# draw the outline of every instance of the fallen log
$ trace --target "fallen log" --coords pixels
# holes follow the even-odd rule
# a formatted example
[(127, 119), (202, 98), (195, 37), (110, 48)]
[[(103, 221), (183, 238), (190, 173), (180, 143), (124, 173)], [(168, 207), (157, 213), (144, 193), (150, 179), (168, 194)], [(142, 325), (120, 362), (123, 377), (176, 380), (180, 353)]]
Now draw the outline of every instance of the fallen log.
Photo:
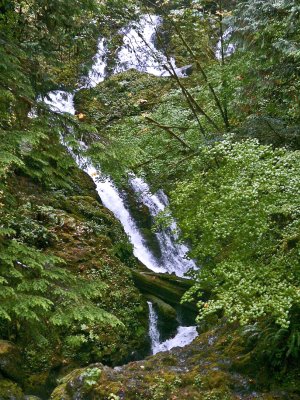
[(182, 307), (188, 309), (192, 311), (197, 311), (196, 303), (180, 303), (181, 299), (185, 292), (193, 286), (194, 281), (178, 277), (175, 275), (167, 274), (163, 274), (152, 272), (139, 271), (133, 270), (132, 274), (135, 285), (139, 288), (142, 293), (153, 295), (159, 298), (169, 304), (175, 306), (181, 305)]

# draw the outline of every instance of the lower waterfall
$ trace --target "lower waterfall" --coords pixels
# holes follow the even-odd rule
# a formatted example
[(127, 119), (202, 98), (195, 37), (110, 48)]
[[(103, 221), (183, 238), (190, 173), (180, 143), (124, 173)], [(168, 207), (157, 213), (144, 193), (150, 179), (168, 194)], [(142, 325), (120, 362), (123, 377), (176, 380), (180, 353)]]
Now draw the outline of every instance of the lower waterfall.
[(158, 316), (154, 308), (152, 303), (148, 300), (149, 314), (149, 335), (151, 343), (151, 350), (152, 354), (157, 354), (157, 353), (170, 350), (175, 347), (183, 347), (191, 343), (198, 335), (196, 326), (191, 326), (187, 327), (183, 326), (178, 326), (176, 335), (173, 337), (160, 343), (160, 334), (158, 328)]

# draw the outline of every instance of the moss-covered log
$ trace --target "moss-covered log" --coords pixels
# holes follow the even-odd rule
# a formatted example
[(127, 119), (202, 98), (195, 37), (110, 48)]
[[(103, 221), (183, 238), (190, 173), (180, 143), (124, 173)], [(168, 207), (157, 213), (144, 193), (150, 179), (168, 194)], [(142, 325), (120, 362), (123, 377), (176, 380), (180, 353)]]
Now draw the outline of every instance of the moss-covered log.
[[(168, 274), (161, 274), (153, 272), (149, 272), (133, 271), (132, 273), (133, 279), (137, 287), (144, 293), (153, 295), (161, 299), (167, 303), (175, 306), (179, 305), (183, 295), (194, 284), (194, 280), (189, 280), (172, 275)], [(194, 303), (184, 303), (182, 306), (192, 311), (197, 311), (196, 304)]]

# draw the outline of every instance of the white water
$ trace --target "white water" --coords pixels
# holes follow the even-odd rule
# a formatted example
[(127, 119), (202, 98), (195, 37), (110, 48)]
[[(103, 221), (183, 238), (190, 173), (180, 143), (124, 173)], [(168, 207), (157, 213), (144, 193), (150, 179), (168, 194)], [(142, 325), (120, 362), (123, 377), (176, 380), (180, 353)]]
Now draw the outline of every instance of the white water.
[(178, 327), (176, 335), (174, 337), (163, 342), (160, 342), (160, 334), (158, 328), (158, 317), (152, 303), (148, 301), (149, 313), (149, 334), (151, 342), (151, 348), (152, 354), (156, 354), (160, 352), (168, 351), (176, 347), (183, 347), (191, 343), (198, 335), (196, 326), (191, 326), (187, 327), (181, 326)]
[[(232, 27), (228, 27), (230, 28), (226, 29), (223, 35), (223, 42), (225, 46), (224, 51), (224, 56), (227, 57), (228, 57), (234, 53), (236, 49), (236, 47), (234, 43), (228, 43), (228, 41), (232, 35), (233, 31), (233, 29)], [(220, 39), (217, 44), (215, 55), (218, 60), (221, 60), (222, 58), (222, 40)]]
[(93, 65), (85, 81), (86, 81), (85, 85), (83, 86), (86, 88), (92, 88), (96, 86), (105, 79), (106, 59), (106, 54), (105, 39), (103, 38), (99, 38), (97, 48), (97, 52), (93, 59)]
[[(182, 277), (189, 269), (196, 269), (195, 263), (191, 260), (187, 258), (188, 249), (186, 245), (178, 243), (178, 239), (176, 222), (174, 220), (170, 228), (170, 229), (157, 232), (156, 236), (158, 240), (162, 256), (160, 260), (159, 260), (165, 271), (169, 273), (174, 273), (178, 276)], [(148, 184), (138, 177), (135, 177), (130, 179), (131, 186), (142, 202), (149, 210), (152, 217), (156, 217), (159, 212), (163, 211), (168, 204), (167, 196), (161, 190), (155, 194), (151, 193)]]
[(117, 65), (115, 69), (115, 73), (126, 71), (132, 68), (158, 76), (164, 75), (166, 72), (162, 65), (167, 63), (167, 58), (155, 48), (154, 41), (156, 30), (159, 26), (161, 22), (161, 18), (153, 15), (143, 15), (138, 22), (132, 23), (128, 26), (120, 31), (123, 35), (123, 44), (117, 55), (118, 58)]
[(153, 354), (157, 354), (159, 352), (163, 352), (171, 350), (172, 348), (179, 347), (184, 347), (192, 342), (198, 335), (196, 326), (188, 326), (190, 327), (179, 326), (177, 330), (177, 332), (174, 338), (169, 339), (161, 343), (157, 346), (153, 352)]
[(158, 76), (171, 76), (164, 65), (172, 66), (179, 77), (185, 77), (188, 66), (181, 68), (177, 68), (173, 56), (169, 59), (160, 51), (155, 46), (155, 39), (157, 36), (157, 30), (162, 22), (161, 17), (147, 14), (142, 16), (138, 22), (134, 22), (130, 24), (125, 28), (121, 29), (120, 32), (123, 36), (123, 44), (117, 54), (117, 64), (113, 73), (118, 73), (133, 69)]
[(43, 99), (45, 103), (49, 105), (51, 110), (55, 112), (62, 113), (76, 114), (75, 113), (74, 103), (73, 98), (74, 100), (74, 94), (63, 91), (57, 90), (58, 91), (53, 91), (48, 93), (46, 97)]
[[(126, 208), (123, 200), (118, 190), (110, 179), (103, 178), (100, 171), (98, 171), (85, 160), (77, 160), (80, 167), (86, 170), (96, 184), (98, 193), (104, 205), (113, 212), (122, 224), (134, 248), (134, 254), (142, 263), (155, 272), (173, 272), (180, 277), (190, 269), (196, 267), (192, 260), (185, 259), (188, 249), (185, 245), (176, 243), (177, 236), (167, 231), (160, 232), (156, 234), (160, 245), (162, 256), (160, 260), (156, 260), (146, 244), (135, 222)], [(129, 27), (124, 38), (124, 44), (118, 54), (119, 64), (115, 72), (125, 71), (130, 68), (135, 68), (141, 71), (151, 73), (155, 75), (166, 75), (161, 64), (167, 61), (154, 47), (154, 36), (156, 29), (160, 23), (159, 17), (153, 16), (143, 17), (141, 21), (143, 39), (133, 26)], [(157, 327), (157, 315), (151, 303), (149, 303), (149, 334), (151, 339), (153, 355), (160, 351), (167, 351), (174, 347), (182, 347), (190, 343), (197, 335), (196, 327), (179, 327), (175, 337), (160, 343)], [(141, 201), (147, 206), (151, 215), (156, 216), (158, 212), (163, 210), (168, 203), (168, 199), (162, 191), (151, 195), (148, 185), (140, 178), (132, 178), (131, 184), (135, 192), (139, 193)], [(75, 110), (73, 100), (75, 94), (61, 91), (49, 92), (44, 101), (54, 112), (74, 114)], [(98, 51), (95, 57), (93, 66), (88, 76), (84, 88), (93, 87), (103, 80), (106, 66), (105, 61), (105, 47), (104, 40), (100, 39), (98, 43)], [(150, 48), (150, 52), (145, 52), (145, 47)], [(171, 228), (176, 230), (175, 221)]]
[(153, 304), (149, 301), (148, 300), (149, 314), (149, 334), (151, 342), (151, 350), (152, 354), (156, 354), (158, 349), (160, 345), (160, 334), (158, 330), (158, 317), (153, 307)]
[(118, 190), (110, 179), (104, 179), (99, 172), (92, 166), (88, 166), (86, 171), (93, 179), (97, 187), (97, 191), (102, 201), (104, 206), (108, 208), (122, 224), (125, 231), (134, 247), (134, 255), (146, 266), (154, 272), (165, 272), (164, 268), (159, 266), (157, 262), (147, 247), (145, 242), (135, 222), (126, 208)]

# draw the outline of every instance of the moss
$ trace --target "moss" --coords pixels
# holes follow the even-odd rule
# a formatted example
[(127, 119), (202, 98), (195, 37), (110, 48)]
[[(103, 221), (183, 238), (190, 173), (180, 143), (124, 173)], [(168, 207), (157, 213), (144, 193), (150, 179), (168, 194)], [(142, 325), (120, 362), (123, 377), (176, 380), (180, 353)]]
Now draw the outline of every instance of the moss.
[(15, 383), (9, 380), (5, 379), (0, 380), (0, 396), (1, 400), (25, 400), (25, 398), (22, 389)]
[(29, 376), (24, 382), (24, 389), (25, 393), (34, 393), (37, 395), (44, 396), (50, 383), (49, 371), (44, 371), (42, 372), (36, 373)]
[(72, 400), (72, 398), (67, 392), (66, 387), (65, 385), (61, 385), (55, 389), (51, 396), (51, 400)]
[[(135, 271), (132, 272), (134, 281), (139, 289), (143, 292), (154, 296), (169, 304), (174, 305), (180, 305), (181, 299), (186, 290), (192, 285), (192, 281), (174, 276), (166, 274), (158, 274), (150, 272)], [(195, 304), (189, 303), (184, 303), (183, 306), (185, 308), (192, 311), (196, 311), (196, 307)]]
[[(180, 400), (184, 399), (203, 400), (233, 400), (276, 399), (284, 400), (290, 396), (289, 392), (276, 389), (265, 392), (257, 386), (250, 376), (237, 373), (234, 369), (230, 358), (224, 355), (224, 348), (230, 347), (231, 341), (225, 337), (235, 337), (236, 333), (234, 326), (221, 323), (219, 327), (202, 333), (193, 343), (184, 348), (173, 349), (169, 352), (156, 354), (142, 361), (132, 362), (120, 368), (114, 369), (106, 367), (101, 368), (101, 374), (94, 385), (87, 391), (79, 378), (83, 374), (82, 370), (68, 377), (67, 387), (74, 388), (70, 399), (108, 399), (111, 394), (130, 400), (142, 399), (147, 400)], [(296, 400), (298, 396), (294, 393), (291, 398)]]

